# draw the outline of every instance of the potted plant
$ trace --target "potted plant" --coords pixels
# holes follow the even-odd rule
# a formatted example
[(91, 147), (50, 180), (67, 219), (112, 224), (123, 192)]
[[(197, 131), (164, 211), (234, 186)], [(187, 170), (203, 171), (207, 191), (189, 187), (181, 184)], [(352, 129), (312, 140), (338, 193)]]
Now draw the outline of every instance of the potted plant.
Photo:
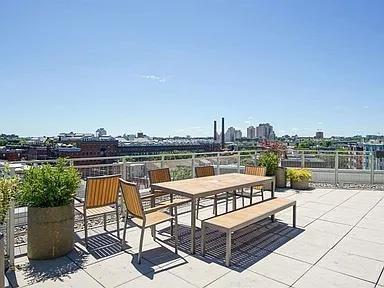
[[(277, 157), (277, 161), (275, 156), (273, 156), (274, 166), (274, 173), (269, 176), (275, 176), (276, 183), (276, 187), (281, 188), (285, 188), (286, 186), (286, 168), (278, 166), (283, 158), (286, 158), (286, 153), (287, 149), (285, 144), (277, 141), (267, 141), (262, 143), (262, 147), (266, 150), (268, 154), (271, 153), (276, 155)], [(267, 158), (272, 158), (268, 155), (264, 156)], [(276, 164), (276, 160), (277, 162), (277, 167)]]
[[(275, 177), (275, 182), (276, 180), (276, 173), (278, 169), (279, 162), (279, 158), (277, 154), (271, 151), (267, 151), (262, 154), (259, 159), (258, 162), (259, 165), (266, 168), (266, 176), (271, 176)], [(272, 190), (271, 184), (267, 184), (263, 186), (265, 190)]]
[(309, 189), (309, 182), (311, 179), (312, 175), (310, 170), (303, 168), (299, 169), (288, 169), (287, 172), (287, 176), (290, 180), (292, 190), (293, 189), (301, 190), (305, 190)]
[(18, 198), (19, 202), (28, 207), (28, 233), (27, 254), (30, 259), (38, 260), (55, 258), (66, 254), (73, 249), (74, 243), (74, 209), (73, 198), (80, 182), (80, 176), (78, 172), (74, 167), (70, 167), (65, 159), (60, 158), (56, 165), (46, 164), (37, 167), (33, 167), (26, 171)]
[[(5, 166), (4, 171), (0, 173), (0, 226), (4, 226), (7, 213), (8, 212), (11, 199), (13, 198), (17, 190), (19, 185), (19, 181), (17, 177), (10, 176), (10, 171), (8, 166)], [(1, 232), (0, 235), (0, 287), (4, 287), (5, 258), (4, 255), (4, 236)]]

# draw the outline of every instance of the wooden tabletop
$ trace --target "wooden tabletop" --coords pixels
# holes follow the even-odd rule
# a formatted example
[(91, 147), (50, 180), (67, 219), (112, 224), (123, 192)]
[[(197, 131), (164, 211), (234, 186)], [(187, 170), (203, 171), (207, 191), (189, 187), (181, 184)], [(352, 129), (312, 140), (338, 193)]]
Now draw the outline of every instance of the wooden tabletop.
[(181, 195), (190, 198), (199, 198), (208, 196), (223, 192), (227, 192), (238, 189), (270, 183), (275, 179), (272, 177), (256, 176), (237, 173), (231, 173), (229, 174), (224, 174), (212, 176), (167, 182), (159, 183), (151, 185), (152, 188), (161, 190), (165, 192)]

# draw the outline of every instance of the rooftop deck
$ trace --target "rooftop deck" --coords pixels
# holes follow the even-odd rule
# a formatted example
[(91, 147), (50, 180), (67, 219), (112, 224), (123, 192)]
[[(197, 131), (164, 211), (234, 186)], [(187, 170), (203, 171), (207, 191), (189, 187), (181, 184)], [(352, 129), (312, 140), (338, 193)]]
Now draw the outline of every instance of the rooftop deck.
[[(123, 252), (116, 236), (115, 225), (108, 226), (111, 233), (105, 233), (102, 228), (95, 228), (90, 233), (90, 252), (86, 251), (82, 243), (83, 233), (77, 233), (75, 250), (68, 255), (51, 261), (37, 261), (29, 262), (22, 246), (18, 251), (19, 255), (16, 259), (16, 270), (7, 272), (10, 287), (171, 287), (281, 287), (384, 287), (384, 199), (384, 191), (322, 189), (300, 192), (292, 190), (276, 191), (276, 197), (286, 197), (297, 200), (297, 228), (291, 228), (292, 217), (290, 209), (277, 214), (277, 223), (266, 220), (241, 230), (234, 234), (232, 265), (229, 269), (223, 264), (225, 249), (225, 236), (212, 230), (208, 235), (207, 254), (204, 258), (200, 256), (200, 241), (198, 233), (197, 255), (189, 255), (190, 216), (187, 210), (180, 217), (181, 226), (180, 237), (181, 245), (179, 255), (174, 254), (167, 224), (157, 226), (159, 240), (154, 242), (148, 229), (144, 242), (142, 265), (138, 265), (135, 260), (139, 238), (139, 229), (129, 227), (126, 240), (130, 246)], [(199, 218), (209, 217), (213, 211), (210, 205), (200, 211)], [(221, 204), (220, 209), (224, 209), (225, 204)], [(242, 206), (239, 198), (238, 207)]]

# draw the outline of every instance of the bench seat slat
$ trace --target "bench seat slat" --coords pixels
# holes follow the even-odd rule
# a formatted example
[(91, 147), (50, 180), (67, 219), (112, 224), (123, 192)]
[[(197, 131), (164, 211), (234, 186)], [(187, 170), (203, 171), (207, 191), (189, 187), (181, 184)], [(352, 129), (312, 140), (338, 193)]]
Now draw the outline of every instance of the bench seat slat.
[(264, 219), (276, 213), (295, 205), (296, 201), (280, 198), (275, 198), (270, 200), (245, 207), (241, 209), (237, 210), (211, 218), (204, 221), (205, 225), (210, 226), (214, 226), (220, 229), (233, 231), (237, 230)]

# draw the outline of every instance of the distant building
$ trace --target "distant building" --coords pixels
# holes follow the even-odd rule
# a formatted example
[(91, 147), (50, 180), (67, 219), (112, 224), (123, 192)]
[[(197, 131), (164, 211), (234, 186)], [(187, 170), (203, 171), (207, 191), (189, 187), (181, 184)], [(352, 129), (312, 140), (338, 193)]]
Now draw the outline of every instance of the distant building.
[(137, 138), (144, 138), (144, 136), (145, 136), (143, 132), (138, 132), (137, 134)]
[(256, 135), (258, 138), (265, 139), (273, 139), (275, 138), (275, 134), (273, 130), (273, 126), (272, 126), (268, 123), (260, 123), (256, 129)]
[(107, 135), (107, 131), (103, 128), (100, 128), (96, 130), (96, 137), (100, 137), (105, 136)]
[(234, 142), (235, 140), (235, 133), (236, 129), (233, 127), (229, 127), (226, 132), (225, 135), (225, 141), (228, 142)]
[(247, 138), (250, 139), (255, 139), (256, 137), (256, 128), (253, 126), (251, 126), (247, 128)]
[(318, 139), (323, 139), (324, 137), (324, 133), (320, 131), (317, 131), (315, 135), (315, 138)]
[(373, 153), (375, 161), (374, 165), (374, 169), (379, 170), (384, 170), (384, 143), (370, 142), (368, 143), (363, 143), (363, 151), (366, 152), (364, 162), (364, 167), (365, 169), (369, 169), (371, 168), (370, 155), (367, 153)]
[(235, 130), (235, 140), (241, 139), (242, 138), (242, 134), (241, 130)]
[(237, 140), (242, 138), (242, 134), (241, 130), (238, 130), (233, 127), (229, 127), (226, 132), (225, 135), (225, 141), (228, 142), (235, 142)]

